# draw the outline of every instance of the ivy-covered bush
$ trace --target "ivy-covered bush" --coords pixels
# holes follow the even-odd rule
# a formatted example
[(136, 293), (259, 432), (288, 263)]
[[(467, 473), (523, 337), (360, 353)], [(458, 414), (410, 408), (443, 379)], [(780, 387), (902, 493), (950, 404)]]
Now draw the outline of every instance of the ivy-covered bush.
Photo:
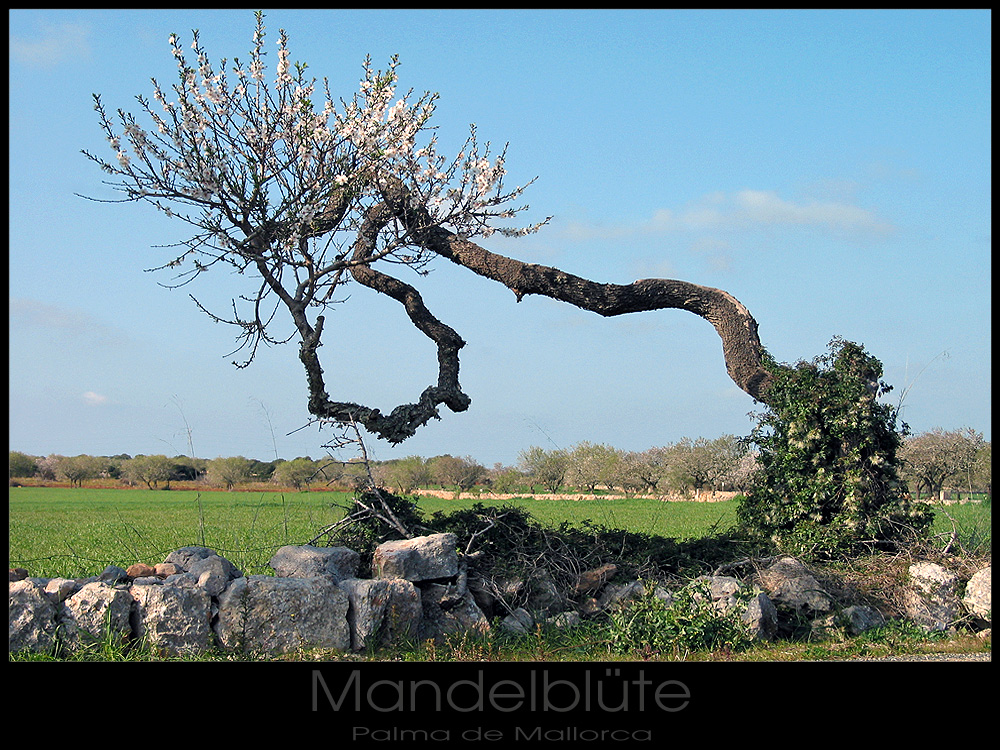
[(789, 368), (769, 360), (766, 365), (776, 378), (768, 393), (768, 403), (749, 439), (759, 449), (758, 468), (736, 513), (740, 527), (755, 537), (769, 540), (785, 553), (833, 558), (856, 551), (860, 546), (889, 547), (926, 531), (933, 517), (927, 506), (911, 503), (899, 475), (898, 451), (908, 426), (897, 422), (897, 408), (879, 399), (892, 389), (882, 381), (882, 363), (857, 344), (836, 338), (830, 343), (830, 353)]

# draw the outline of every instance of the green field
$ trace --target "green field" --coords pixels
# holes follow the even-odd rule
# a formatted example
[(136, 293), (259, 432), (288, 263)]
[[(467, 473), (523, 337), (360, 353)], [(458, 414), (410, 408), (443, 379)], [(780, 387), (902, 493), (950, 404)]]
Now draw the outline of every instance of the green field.
[(97, 574), (109, 564), (125, 567), (136, 562), (160, 563), (168, 552), (192, 544), (211, 547), (249, 574), (265, 573), (267, 560), (279, 546), (307, 542), (320, 528), (340, 518), (344, 511), (330, 505), (343, 500), (345, 495), (316, 493), (266, 494), (259, 493), (41, 488), (20, 487), (9, 490), (9, 564), (27, 569), (32, 575), (76, 577)]
[[(304, 544), (344, 514), (341, 505), (350, 500), (350, 494), (330, 492), (215, 492), (19, 487), (9, 489), (9, 567), (22, 567), (35, 577), (80, 577), (97, 574), (110, 564), (126, 567), (137, 562), (155, 564), (176, 548), (193, 545), (208, 546), (226, 557), (247, 574), (270, 574), (267, 563), (276, 549), (287, 544)], [(735, 521), (736, 501), (714, 503), (668, 502), (640, 499), (551, 500), (528, 497), (503, 503), (521, 506), (543, 524), (556, 525), (564, 521), (576, 525), (588, 520), (598, 525), (679, 539), (700, 538), (714, 529), (725, 530)], [(953, 519), (965, 535), (971, 528), (988, 543), (991, 525), (990, 505), (948, 505), (936, 514), (935, 532), (949, 533)], [(437, 511), (447, 512), (471, 505), (475, 501), (422, 497), (418, 505), (425, 516)]]
[[(208, 546), (230, 559), (247, 574), (268, 573), (267, 562), (279, 546), (305, 543), (344, 514), (336, 505), (350, 501), (347, 493), (292, 492), (286, 493), (169, 491), (19, 487), (9, 489), (9, 566), (26, 568), (34, 577), (78, 577), (97, 574), (110, 564), (126, 567), (134, 562), (159, 563), (171, 550), (190, 545)], [(542, 523), (553, 526), (565, 520), (575, 525), (587, 520), (605, 526), (680, 538), (701, 536), (717, 523), (723, 528), (736, 516), (734, 503), (668, 503), (651, 500), (542, 500), (522, 498), (505, 503), (523, 507)], [(423, 496), (418, 505), (425, 515), (468, 507), (473, 502)]]

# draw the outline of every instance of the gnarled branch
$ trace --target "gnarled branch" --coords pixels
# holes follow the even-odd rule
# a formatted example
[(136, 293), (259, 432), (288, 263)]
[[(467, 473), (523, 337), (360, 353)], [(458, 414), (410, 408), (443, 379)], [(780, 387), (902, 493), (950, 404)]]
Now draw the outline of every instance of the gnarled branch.
[(394, 187), (400, 194), (393, 204), (404, 208), (398, 216), (414, 238), (426, 248), (480, 275), (498, 282), (512, 290), (519, 301), (527, 294), (546, 296), (607, 317), (629, 313), (665, 309), (683, 309), (702, 317), (713, 325), (721, 338), (727, 370), (733, 381), (756, 400), (766, 402), (766, 390), (773, 376), (763, 367), (763, 348), (759, 339), (757, 322), (742, 303), (725, 291), (683, 281), (664, 279), (644, 279), (625, 285), (597, 283), (551, 267), (522, 262), (492, 252), (435, 224), (423, 209), (409, 207), (404, 186), (398, 184)]
[(457, 413), (466, 410), (472, 401), (459, 387), (459, 351), (465, 343), (458, 334), (433, 316), (414, 287), (371, 267), (378, 231), (395, 219), (405, 227), (411, 239), (423, 248), (511, 289), (519, 301), (527, 294), (546, 296), (607, 317), (661, 309), (682, 309), (693, 313), (713, 324), (721, 339), (726, 366), (731, 379), (755, 400), (766, 402), (767, 389), (773, 377), (765, 368), (757, 323), (745, 306), (728, 292), (675, 279), (642, 279), (627, 285), (594, 282), (551, 267), (522, 262), (487, 250), (435, 223), (422, 207), (414, 207), (404, 186), (398, 181), (384, 189), (385, 200), (370, 208), (355, 243), (350, 272), (356, 281), (401, 303), (415, 326), (438, 345), (438, 383), (425, 389), (416, 403), (400, 405), (387, 416), (375, 409), (351, 403), (331, 401), (326, 392), (317, 353), (324, 318), (319, 317), (315, 328), (299, 326), (303, 338), (300, 354), (308, 376), (310, 412), (321, 419), (342, 422), (355, 421), (393, 444), (404, 440), (432, 418), (439, 418), (438, 406), (444, 404)]
[(322, 332), (323, 316), (318, 317), (315, 328), (308, 326), (303, 314), (299, 327), (302, 338), (300, 356), (307, 373), (310, 412), (321, 419), (340, 422), (355, 422), (392, 443), (398, 443), (415, 434), (416, 430), (433, 418), (439, 418), (438, 406), (444, 404), (456, 413), (466, 410), (472, 401), (461, 389), (458, 378), (459, 370), (458, 352), (465, 344), (464, 340), (452, 329), (433, 316), (414, 287), (375, 269), (366, 263), (375, 254), (375, 243), (381, 229), (395, 217), (396, 212), (390, 204), (382, 202), (369, 209), (355, 243), (350, 272), (356, 281), (401, 303), (413, 324), (437, 344), (439, 372), (437, 384), (425, 389), (416, 403), (397, 406), (387, 417), (378, 410), (353, 403), (331, 401), (327, 394), (317, 353)]

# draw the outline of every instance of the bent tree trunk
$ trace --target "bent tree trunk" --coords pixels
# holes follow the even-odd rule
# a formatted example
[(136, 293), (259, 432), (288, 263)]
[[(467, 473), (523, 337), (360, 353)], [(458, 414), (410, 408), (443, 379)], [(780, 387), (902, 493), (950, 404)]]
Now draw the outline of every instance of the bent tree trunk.
[(433, 252), (481, 276), (499, 282), (514, 293), (518, 301), (531, 294), (549, 297), (607, 317), (663, 309), (686, 309), (711, 323), (721, 338), (728, 374), (738, 387), (758, 401), (764, 402), (772, 376), (763, 366), (763, 351), (756, 321), (742, 303), (725, 291), (678, 280), (644, 279), (625, 285), (597, 283), (551, 267), (519, 261), (490, 251), (435, 224), (422, 208), (414, 208), (404, 187), (397, 183), (384, 190), (384, 201), (371, 208), (355, 243), (351, 273), (357, 282), (400, 301), (414, 325), (437, 345), (439, 367), (438, 382), (425, 389), (416, 403), (400, 405), (388, 415), (363, 405), (332, 401), (327, 395), (317, 354), (324, 318), (319, 317), (314, 328), (302, 317), (297, 319), (301, 338), (300, 357), (306, 369), (310, 395), (309, 412), (322, 420), (356, 423), (394, 444), (404, 440), (432, 418), (439, 418), (437, 407), (443, 403), (456, 413), (466, 410), (472, 401), (459, 387), (459, 351), (465, 344), (459, 334), (433, 316), (414, 287), (364, 264), (374, 251), (376, 234), (389, 222), (397, 219), (423, 249)]

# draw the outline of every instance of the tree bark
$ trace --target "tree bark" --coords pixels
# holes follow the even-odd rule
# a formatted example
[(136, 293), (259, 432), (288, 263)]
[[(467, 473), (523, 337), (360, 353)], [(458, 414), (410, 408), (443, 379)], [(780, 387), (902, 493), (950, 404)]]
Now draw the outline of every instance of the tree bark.
[(743, 304), (725, 291), (682, 281), (666, 279), (642, 279), (627, 285), (596, 283), (551, 267), (522, 262), (496, 254), (441, 228), (423, 230), (421, 239), (429, 249), (482, 276), (497, 281), (513, 291), (519, 301), (529, 294), (546, 296), (607, 317), (630, 313), (675, 308), (689, 311), (710, 322), (721, 338), (727, 371), (734, 382), (757, 401), (765, 401), (765, 393), (772, 377), (762, 366), (762, 349), (755, 320)]

